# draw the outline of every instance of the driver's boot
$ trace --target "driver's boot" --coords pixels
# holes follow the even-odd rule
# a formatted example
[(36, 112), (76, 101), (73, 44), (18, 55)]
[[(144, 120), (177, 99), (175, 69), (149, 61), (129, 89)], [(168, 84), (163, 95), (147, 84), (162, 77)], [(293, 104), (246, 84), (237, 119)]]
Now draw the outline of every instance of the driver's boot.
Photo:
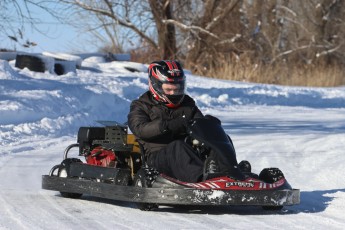
[(203, 181), (219, 176), (218, 171), (219, 173), (219, 168), (216, 161), (212, 155), (212, 154), (208, 157), (207, 157), (204, 163), (203, 177)]

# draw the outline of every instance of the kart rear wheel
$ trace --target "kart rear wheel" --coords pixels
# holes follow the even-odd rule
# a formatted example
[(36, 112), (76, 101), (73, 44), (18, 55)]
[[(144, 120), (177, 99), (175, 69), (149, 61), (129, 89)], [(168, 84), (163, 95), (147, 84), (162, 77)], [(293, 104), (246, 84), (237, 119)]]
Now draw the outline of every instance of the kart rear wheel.
[[(62, 177), (64, 178), (69, 177), (68, 173), (70, 165), (73, 162), (82, 162), (82, 161), (76, 158), (68, 158), (64, 160), (63, 160), (60, 166), (59, 167), (58, 173), (58, 177)], [(81, 197), (83, 195), (79, 193), (78, 193), (60, 192), (61, 196), (66, 198), (70, 198), (77, 199)]]
[[(146, 188), (144, 187), (149, 187), (147, 182), (146, 177), (145, 170), (141, 168), (138, 171), (134, 177), (133, 184), (136, 187), (141, 187)], [(143, 211), (150, 211), (158, 208), (158, 206), (157, 204), (149, 203), (136, 203), (137, 208)]]

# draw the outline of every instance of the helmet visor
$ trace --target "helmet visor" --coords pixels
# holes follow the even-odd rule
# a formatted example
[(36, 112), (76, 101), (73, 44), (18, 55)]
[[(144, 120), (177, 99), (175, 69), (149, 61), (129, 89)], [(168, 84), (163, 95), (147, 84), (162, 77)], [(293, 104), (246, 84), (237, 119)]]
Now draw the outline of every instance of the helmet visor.
[(184, 95), (185, 93), (185, 82), (184, 80), (177, 83), (165, 83), (161, 84), (161, 89), (160, 89), (163, 94), (168, 95)]

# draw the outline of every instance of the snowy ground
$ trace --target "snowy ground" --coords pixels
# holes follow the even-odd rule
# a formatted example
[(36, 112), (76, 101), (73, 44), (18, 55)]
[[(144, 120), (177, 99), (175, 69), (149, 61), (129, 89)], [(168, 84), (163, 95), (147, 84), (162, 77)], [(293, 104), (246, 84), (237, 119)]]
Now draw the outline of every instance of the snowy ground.
[[(60, 76), (47, 73), (35, 73), (26, 69), (22, 70), (16, 69), (13, 62), (0, 61), (0, 220), (0, 229), (265, 229), (345, 229), (345, 168), (345, 87), (325, 88), (284, 87), (271, 85), (251, 84), (209, 79), (188, 74), (188, 93), (193, 96), (204, 113), (214, 115), (220, 118), (226, 131), (233, 139), (239, 160), (246, 159), (252, 163), (253, 171), (258, 172), (265, 167), (279, 167), (293, 187), (301, 189), (301, 205), (289, 206), (278, 212), (267, 212), (258, 207), (231, 207), (192, 209), (165, 207), (153, 212), (145, 212), (135, 209), (132, 203), (113, 201), (85, 196), (81, 199), (75, 200), (62, 198), (57, 192), (41, 190), (41, 175), (48, 173), (51, 167), (61, 161), (65, 147), (76, 142), (76, 134), (79, 126), (97, 125), (96, 120), (115, 120), (125, 123), (131, 100), (136, 98), (147, 89), (146, 66), (138, 63), (122, 62), (103, 63), (99, 58), (89, 58), (82, 62), (82, 69)], [(136, 69), (140, 72), (128, 72), (128, 67)]]

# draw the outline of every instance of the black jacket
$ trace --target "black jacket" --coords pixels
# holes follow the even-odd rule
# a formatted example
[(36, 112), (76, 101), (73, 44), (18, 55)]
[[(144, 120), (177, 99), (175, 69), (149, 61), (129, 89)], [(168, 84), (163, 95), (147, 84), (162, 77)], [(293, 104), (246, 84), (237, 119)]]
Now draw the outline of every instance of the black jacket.
[(140, 143), (143, 144), (146, 155), (166, 147), (164, 146), (176, 139), (184, 138), (187, 134), (183, 133), (174, 136), (171, 132), (167, 132), (163, 129), (165, 121), (185, 115), (189, 119), (204, 117), (196, 105), (194, 100), (189, 95), (185, 95), (184, 99), (178, 108), (169, 108), (163, 104), (155, 100), (152, 96), (151, 92), (147, 90), (139, 99), (132, 101), (130, 108), (130, 112), (128, 115), (128, 125), (133, 134), (138, 138)]

